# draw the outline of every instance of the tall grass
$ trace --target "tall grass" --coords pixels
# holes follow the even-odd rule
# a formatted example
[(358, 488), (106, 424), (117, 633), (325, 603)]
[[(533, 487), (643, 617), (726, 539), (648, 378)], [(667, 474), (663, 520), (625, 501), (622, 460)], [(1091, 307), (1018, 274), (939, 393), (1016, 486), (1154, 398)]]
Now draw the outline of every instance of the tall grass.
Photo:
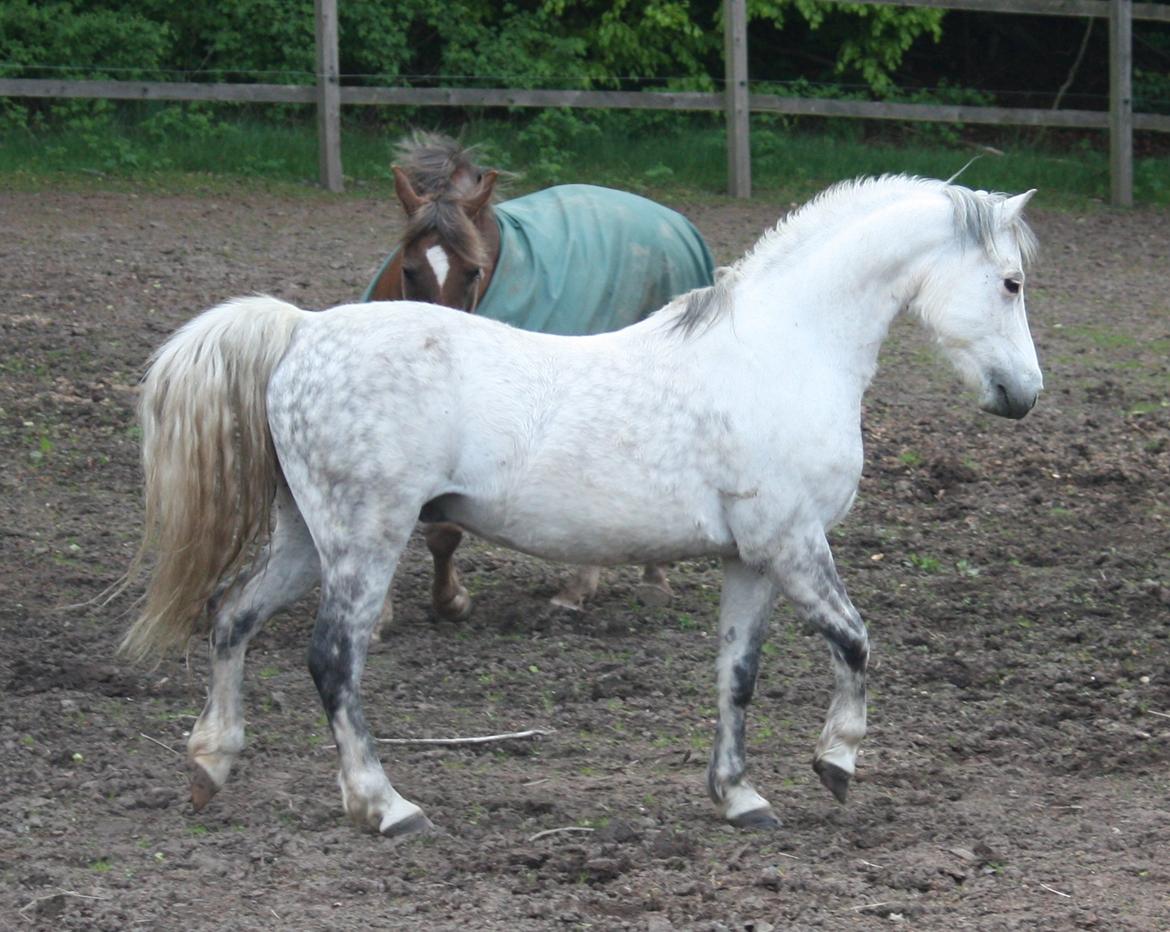
[[(168, 105), (141, 111), (134, 120), (115, 115), (70, 122), (51, 129), (10, 128), (0, 136), (0, 186), (43, 187), (71, 184), (141, 185), (174, 188), (249, 180), (257, 185), (311, 186), (318, 170), (315, 125), (303, 110), (282, 107), (280, 123), (240, 114), (231, 119), (202, 105)], [(795, 121), (756, 115), (752, 129), (753, 187), (764, 198), (802, 198), (840, 179), (895, 171), (944, 178), (956, 173), (973, 155), (984, 153), (961, 177), (970, 186), (1007, 191), (1041, 188), (1046, 206), (1079, 206), (1109, 197), (1109, 177), (1105, 138), (1084, 137), (1072, 151), (997, 139), (1000, 153), (960, 142), (954, 127), (922, 127), (894, 142), (853, 121)], [(624, 188), (659, 196), (717, 196), (726, 190), (725, 135), (715, 115), (548, 111), (507, 120), (475, 118), (453, 132), (483, 147), (483, 161), (517, 172), (516, 191), (569, 181), (582, 181)], [(390, 190), (393, 143), (409, 129), (406, 125), (371, 126), (348, 122), (343, 129), (342, 159), (350, 191), (371, 193)], [(1170, 158), (1140, 158), (1135, 165), (1135, 195), (1140, 204), (1170, 205)]]

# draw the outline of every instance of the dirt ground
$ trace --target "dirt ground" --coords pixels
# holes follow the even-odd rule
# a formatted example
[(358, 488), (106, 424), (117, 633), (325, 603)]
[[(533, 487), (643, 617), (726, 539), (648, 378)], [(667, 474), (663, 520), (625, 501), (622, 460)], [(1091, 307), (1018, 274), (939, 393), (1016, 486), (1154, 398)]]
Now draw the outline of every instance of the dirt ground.
[[(198, 815), (187, 802), (183, 741), (204, 699), (207, 661), (201, 644), (153, 669), (132, 668), (114, 655), (130, 602), (79, 608), (122, 573), (137, 537), (140, 511), (133, 385), (148, 354), (179, 322), (226, 297), (261, 291), (320, 308), (355, 298), (385, 254), (399, 221), (387, 204), (354, 197), (272, 195), (242, 190), (234, 194), (0, 193), (0, 927), (59, 929), (638, 929), (1170, 929), (1170, 271), (1170, 213), (1049, 213), (1040, 194), (1031, 213), (1044, 250), (1030, 287), (1030, 314), (1048, 385), (1037, 410), (1018, 424), (983, 415), (910, 323), (898, 324), (865, 407), (867, 469), (856, 509), (833, 539), (840, 569), (872, 632), (870, 731), (848, 806), (836, 804), (809, 767), (832, 681), (825, 648), (782, 608), (775, 617), (748, 729), (751, 774), (785, 822), (777, 833), (747, 834), (720, 823), (704, 793), (714, 713), (712, 628), (720, 574), (712, 562), (674, 565), (670, 606), (640, 605), (635, 568), (607, 571), (599, 597), (583, 615), (554, 610), (546, 603), (567, 570), (483, 545), (464, 546), (461, 559), (477, 608), (466, 624), (439, 622), (428, 613), (428, 559), (416, 540), (395, 584), (396, 626), (370, 660), (364, 683), (371, 728), (378, 737), (453, 737), (538, 728), (552, 734), (471, 748), (385, 747), (383, 758), (397, 787), (422, 805), (444, 834), (394, 844), (356, 831), (341, 813), (334, 750), (304, 660), (314, 601), (272, 621), (253, 643), (246, 675), (249, 743), (224, 791)], [(740, 254), (788, 204), (680, 203), (724, 262)]]

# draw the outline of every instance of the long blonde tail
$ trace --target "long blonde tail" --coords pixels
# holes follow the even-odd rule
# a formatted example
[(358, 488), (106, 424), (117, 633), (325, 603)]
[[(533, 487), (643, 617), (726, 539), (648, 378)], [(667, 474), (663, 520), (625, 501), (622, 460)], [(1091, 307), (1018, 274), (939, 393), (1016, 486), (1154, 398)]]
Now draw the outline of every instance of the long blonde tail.
[(145, 494), (145, 518), (142, 542), (127, 577), (132, 579), (148, 554), (157, 551), (157, 560), (147, 588), (142, 612), (125, 635), (119, 650), (138, 660), (184, 642), (199, 629), (206, 604), (221, 580), (239, 571), (252, 554), (252, 545), (266, 536), (279, 472), (267, 419), (266, 390), (271, 375), (307, 312), (269, 296), (233, 300), (199, 315), (176, 332), (154, 355), (144, 380), (139, 407)]

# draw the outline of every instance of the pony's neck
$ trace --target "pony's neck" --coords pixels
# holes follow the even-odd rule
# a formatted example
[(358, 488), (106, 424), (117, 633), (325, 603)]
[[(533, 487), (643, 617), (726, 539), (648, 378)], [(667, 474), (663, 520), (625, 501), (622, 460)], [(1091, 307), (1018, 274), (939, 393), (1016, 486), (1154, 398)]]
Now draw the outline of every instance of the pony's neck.
[(806, 358), (820, 360), (853, 383), (858, 401), (876, 372), (879, 350), (895, 317), (913, 301), (923, 282), (929, 258), (954, 240), (950, 202), (937, 192), (923, 192), (889, 201), (808, 237), (804, 242), (787, 244), (771, 264), (766, 253), (752, 256), (739, 278), (734, 327), (742, 337), (791, 352), (798, 348)]

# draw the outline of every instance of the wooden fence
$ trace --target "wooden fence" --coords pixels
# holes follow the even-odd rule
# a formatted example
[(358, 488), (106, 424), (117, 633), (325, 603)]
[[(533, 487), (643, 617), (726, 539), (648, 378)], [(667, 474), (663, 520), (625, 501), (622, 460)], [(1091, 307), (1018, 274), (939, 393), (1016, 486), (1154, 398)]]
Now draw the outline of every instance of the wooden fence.
[(317, 84), (297, 85), (0, 79), (0, 96), (317, 104), (320, 181), (330, 191), (340, 191), (343, 184), (340, 133), (340, 107), (352, 105), (486, 107), (556, 107), (724, 111), (727, 123), (728, 191), (736, 197), (751, 197), (749, 113), (913, 121), (1076, 128), (1108, 130), (1110, 139), (1112, 204), (1131, 207), (1133, 200), (1133, 130), (1170, 132), (1170, 116), (1132, 112), (1132, 21), (1139, 20), (1170, 22), (1170, 5), (1122, 0), (865, 0), (869, 3), (985, 12), (1105, 18), (1110, 22), (1110, 106), (1108, 111), (960, 106), (814, 99), (750, 93), (748, 84), (746, 0), (723, 0), (725, 28), (725, 89), (723, 93), (361, 87), (342, 86), (338, 61), (337, 0), (316, 0)]

